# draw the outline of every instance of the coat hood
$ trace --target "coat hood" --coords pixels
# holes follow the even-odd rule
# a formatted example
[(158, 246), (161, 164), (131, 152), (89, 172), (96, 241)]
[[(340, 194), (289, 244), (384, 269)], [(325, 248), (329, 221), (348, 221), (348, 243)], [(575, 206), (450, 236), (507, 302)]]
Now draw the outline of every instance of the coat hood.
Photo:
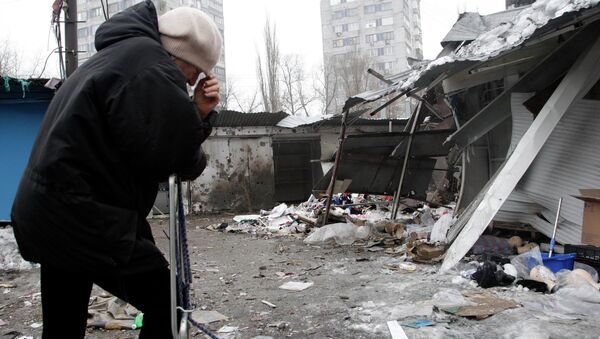
[(115, 15), (101, 25), (98, 29), (95, 36), (95, 46), (97, 51), (123, 40), (134, 37), (148, 37), (160, 43), (160, 37), (158, 29), (158, 23), (156, 10), (154, 5), (150, 0), (146, 0), (127, 9)]

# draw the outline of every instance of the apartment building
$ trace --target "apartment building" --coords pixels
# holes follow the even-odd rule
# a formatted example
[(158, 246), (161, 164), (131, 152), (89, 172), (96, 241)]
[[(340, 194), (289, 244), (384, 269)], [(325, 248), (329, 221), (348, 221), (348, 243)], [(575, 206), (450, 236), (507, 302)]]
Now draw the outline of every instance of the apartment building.
[[(420, 12), (420, 0), (321, 0), (321, 16), (324, 62), (336, 65), (341, 65), (359, 57), (366, 61), (370, 67), (382, 74), (387, 75), (399, 73), (409, 68), (409, 62), (413, 60), (422, 60), (423, 54)], [(344, 96), (355, 94), (338, 91), (338, 102), (345, 100)], [(372, 81), (370, 87), (377, 87), (376, 81)]]
[[(78, 55), (80, 64), (84, 62), (96, 52), (94, 45), (94, 39), (96, 31), (101, 24), (105, 21), (104, 11), (100, 0), (78, 0)], [(158, 11), (158, 16), (169, 10), (182, 6), (188, 6), (198, 8), (211, 16), (224, 36), (223, 0), (155, 0), (154, 3)], [(109, 0), (104, 2), (104, 7), (109, 17), (143, 0)], [(225, 62), (225, 47), (223, 47), (220, 59), (213, 71), (221, 83), (221, 87), (225, 88), (226, 73)]]

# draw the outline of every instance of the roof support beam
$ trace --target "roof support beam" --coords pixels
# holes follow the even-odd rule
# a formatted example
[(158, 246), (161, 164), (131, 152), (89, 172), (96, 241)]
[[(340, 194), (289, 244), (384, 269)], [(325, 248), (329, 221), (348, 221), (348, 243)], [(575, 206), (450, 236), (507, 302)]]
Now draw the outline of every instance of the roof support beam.
[(506, 89), (497, 97), (447, 139), (445, 143), (454, 143), (461, 147), (465, 147), (476, 141), (511, 116), (511, 112), (503, 107), (503, 103), (509, 102), (512, 92), (520, 92), (522, 93), (536, 91), (544, 88), (564, 74), (578, 57), (580, 53), (596, 36), (600, 24), (596, 23), (583, 29), (577, 33), (559, 47), (536, 65), (531, 71), (526, 74), (516, 83), (512, 86)]
[(600, 78), (600, 67), (596, 67), (600, 62), (600, 38), (597, 37), (594, 42), (580, 55), (542, 109), (530, 127), (520, 140), (515, 149), (491, 181), (481, 200), (477, 200), (473, 214), (467, 213), (463, 214), (457, 224), (467, 220), (464, 227), (447, 252), (441, 268), (442, 272), (447, 271), (462, 259), (480, 236), (496, 214), (527, 170), (560, 120), (575, 100), (582, 98)]

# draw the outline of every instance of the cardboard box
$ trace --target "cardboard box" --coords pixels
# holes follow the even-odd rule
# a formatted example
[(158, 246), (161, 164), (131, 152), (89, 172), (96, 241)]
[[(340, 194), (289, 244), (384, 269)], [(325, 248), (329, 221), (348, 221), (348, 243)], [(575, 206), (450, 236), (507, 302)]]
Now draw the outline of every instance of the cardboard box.
[(584, 201), (584, 208), (582, 228), (582, 237), (581, 242), (587, 245), (600, 246), (600, 189), (580, 189), (580, 195), (574, 197)]

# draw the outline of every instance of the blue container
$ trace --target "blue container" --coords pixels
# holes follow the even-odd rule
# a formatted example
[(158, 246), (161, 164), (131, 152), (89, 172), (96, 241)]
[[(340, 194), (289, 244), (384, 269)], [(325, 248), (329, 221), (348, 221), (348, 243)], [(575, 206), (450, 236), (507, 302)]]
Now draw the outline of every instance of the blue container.
[(571, 253), (561, 254), (555, 253), (549, 258), (547, 252), (542, 252), (541, 254), (544, 266), (548, 267), (552, 272), (556, 273), (562, 269), (573, 270), (574, 264), (574, 260), (576, 256), (576, 253)]

